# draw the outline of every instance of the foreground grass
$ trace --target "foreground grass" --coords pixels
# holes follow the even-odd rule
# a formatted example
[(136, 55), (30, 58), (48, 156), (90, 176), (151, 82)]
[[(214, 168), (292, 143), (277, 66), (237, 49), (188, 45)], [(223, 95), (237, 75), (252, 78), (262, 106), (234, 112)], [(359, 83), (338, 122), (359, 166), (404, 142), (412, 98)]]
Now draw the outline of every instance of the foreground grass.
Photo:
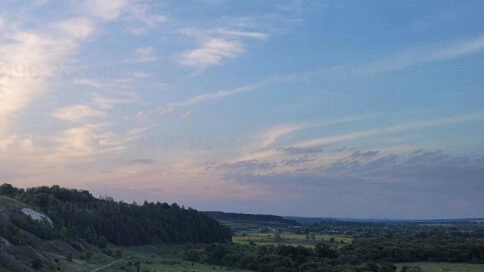
[(484, 272), (484, 264), (478, 264), (456, 263), (442, 263), (424, 262), (419, 263), (407, 263), (397, 264), (398, 268), (397, 272), (401, 270), (400, 269), (404, 264), (411, 266), (420, 266), (423, 272)]
[[(307, 240), (305, 234), (297, 234), (284, 232), (279, 235), (281, 239), (280, 244), (295, 246), (299, 246), (312, 247), (316, 244), (320, 242), (324, 242), (336, 245), (351, 244), (353, 240), (350, 236), (340, 235), (316, 234), (313, 240), (311, 237)], [(254, 243), (258, 245), (277, 245), (275, 233), (267, 233), (245, 232), (238, 232), (233, 238), (233, 243), (244, 244)]]
[[(119, 262), (97, 271), (100, 272), (110, 272), (119, 271), (134, 272), (138, 271), (138, 265), (141, 272), (205, 272), (212, 271), (250, 272), (250, 271), (238, 269), (233, 269), (219, 266), (207, 265), (186, 261), (183, 259), (183, 255), (186, 250), (185, 246), (144, 246), (140, 247), (118, 248), (122, 251), (123, 257)], [(99, 263), (99, 267), (103, 267), (103, 265)], [(91, 270), (83, 270), (86, 271), (93, 271)], [(111, 263), (109, 262), (104, 265)]]

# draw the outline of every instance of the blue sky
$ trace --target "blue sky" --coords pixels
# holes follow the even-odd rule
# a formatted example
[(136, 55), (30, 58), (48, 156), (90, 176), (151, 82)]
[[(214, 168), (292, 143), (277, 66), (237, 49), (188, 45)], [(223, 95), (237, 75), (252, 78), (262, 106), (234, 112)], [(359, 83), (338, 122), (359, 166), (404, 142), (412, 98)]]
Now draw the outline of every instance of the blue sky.
[(287, 215), (374, 218), (429, 218), (484, 217), (484, 76), (484, 1), (238, 1), (210, 0), (188, 1), (60, 1), (40, 0), (36, 1), (3, 1), (0, 5), (0, 139), (0, 180), (21, 187), (58, 184), (63, 186), (88, 189), (95, 194), (107, 194), (124, 201), (151, 201), (174, 202), (199, 209)]

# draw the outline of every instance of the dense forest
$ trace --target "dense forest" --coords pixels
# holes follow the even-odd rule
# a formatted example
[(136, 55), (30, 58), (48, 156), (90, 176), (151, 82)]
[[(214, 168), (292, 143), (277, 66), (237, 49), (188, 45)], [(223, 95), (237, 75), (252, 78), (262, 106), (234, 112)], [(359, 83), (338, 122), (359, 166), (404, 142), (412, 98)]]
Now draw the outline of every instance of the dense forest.
[[(87, 191), (62, 188), (58, 186), (23, 189), (16, 188), (9, 184), (2, 184), (0, 188), (0, 194), (18, 200), (47, 215), (53, 221), (54, 229), (48, 224), (41, 225), (18, 212), (11, 215), (10, 221), (43, 239), (63, 238), (82, 239), (102, 247), (108, 242), (118, 245), (137, 245), (156, 244), (201, 243), (224, 242), (231, 240), (231, 230), (210, 217), (193, 209), (181, 207), (175, 204), (145, 202), (141, 205), (115, 201), (109, 197), (95, 198)], [(17, 244), (22, 243), (11, 228), (1, 228), (0, 235)]]

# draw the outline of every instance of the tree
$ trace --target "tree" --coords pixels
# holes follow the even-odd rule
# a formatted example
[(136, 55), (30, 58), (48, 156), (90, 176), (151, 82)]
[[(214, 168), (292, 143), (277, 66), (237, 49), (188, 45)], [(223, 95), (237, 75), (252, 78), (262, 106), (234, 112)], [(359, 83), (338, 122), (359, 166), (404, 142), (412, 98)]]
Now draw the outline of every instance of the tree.
[(121, 259), (122, 257), (122, 253), (118, 248), (115, 252), (115, 258), (117, 259)]
[(13, 198), (17, 192), (17, 188), (14, 187), (10, 184), (5, 183), (0, 186), (0, 195), (4, 195)]

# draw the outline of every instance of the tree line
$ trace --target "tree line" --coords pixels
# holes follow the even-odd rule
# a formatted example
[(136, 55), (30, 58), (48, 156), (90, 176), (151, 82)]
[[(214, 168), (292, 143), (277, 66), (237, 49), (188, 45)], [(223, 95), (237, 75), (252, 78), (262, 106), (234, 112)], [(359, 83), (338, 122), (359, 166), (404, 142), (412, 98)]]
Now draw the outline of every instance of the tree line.
[(16, 188), (9, 184), (2, 184), (0, 188), (0, 194), (13, 198), (30, 206), (46, 214), (54, 223), (53, 229), (48, 226), (42, 226), (17, 212), (11, 213), (11, 221), (44, 239), (61, 238), (83, 239), (93, 244), (103, 247), (108, 242), (118, 245), (130, 246), (135, 245), (158, 244), (201, 243), (224, 242), (231, 240), (231, 230), (210, 217), (191, 208), (181, 207), (177, 204), (145, 202), (141, 205), (134, 203), (130, 204), (120, 201), (115, 201), (110, 197), (95, 198), (88, 191), (62, 188), (56, 185), (49, 187), (45, 186), (26, 189), (27, 190)]

